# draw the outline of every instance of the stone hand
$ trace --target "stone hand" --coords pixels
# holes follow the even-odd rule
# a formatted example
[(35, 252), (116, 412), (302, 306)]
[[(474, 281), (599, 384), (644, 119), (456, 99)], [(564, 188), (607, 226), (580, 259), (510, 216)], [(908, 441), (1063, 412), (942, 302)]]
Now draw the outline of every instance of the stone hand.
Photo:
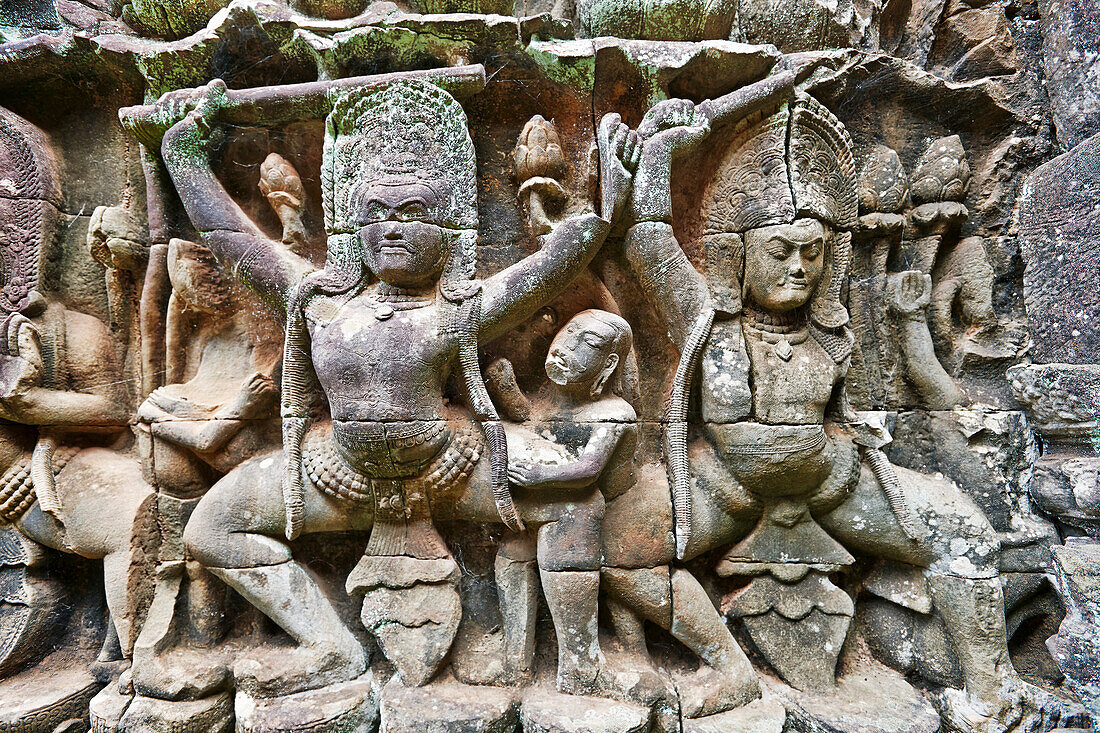
[(269, 406), (277, 393), (277, 388), (271, 376), (258, 372), (252, 375), (245, 384), (236, 401), (237, 413), (236, 417), (245, 418), (252, 418), (257, 416), (265, 407)]
[(923, 273), (918, 270), (911, 270), (889, 276), (886, 292), (887, 303), (891, 311), (901, 316), (909, 318), (918, 318), (922, 316), (930, 301), (932, 288), (931, 276)]
[(151, 123), (161, 134), (187, 117), (191, 117), (203, 128), (207, 130), (211, 129), (216, 119), (218, 111), (225, 105), (227, 97), (227, 87), (222, 79), (215, 79), (205, 85), (194, 89), (178, 90), (164, 94), (155, 104)]
[(7, 322), (3, 347), (4, 353), (2, 382), (4, 387), (2, 398), (7, 399), (24, 394), (29, 390), (41, 385), (44, 369), (39, 332), (30, 320), (18, 314), (14, 314)]
[(600, 162), (601, 216), (608, 222), (616, 221), (630, 194), (631, 180), (638, 165), (640, 153), (640, 142), (637, 134), (622, 123), (619, 114), (607, 114), (602, 118), (597, 135)]
[(655, 104), (646, 114), (638, 129), (638, 133), (642, 140), (642, 151), (637, 173), (633, 203), (634, 221), (669, 221), (671, 217), (671, 166), (673, 158), (692, 148), (710, 133), (710, 120), (689, 100), (673, 99)]
[(508, 470), (508, 476), (511, 483), (518, 486), (525, 487), (533, 487), (546, 482), (548, 478), (545, 466), (527, 461), (518, 460), (510, 463)]
[(251, 404), (262, 404), (275, 396), (277, 390), (274, 381), (270, 376), (258, 372), (253, 374), (245, 386), (245, 391), (249, 399)]
[(794, 84), (800, 84), (808, 79), (820, 68), (836, 68), (836, 62), (834, 58), (817, 53), (797, 53), (784, 56), (780, 64), (780, 69), (794, 74)]
[(710, 121), (690, 100), (680, 99), (670, 99), (657, 103), (647, 112), (638, 128), (638, 133), (643, 141), (643, 160), (659, 155), (671, 156), (688, 149), (703, 139), (710, 131)]

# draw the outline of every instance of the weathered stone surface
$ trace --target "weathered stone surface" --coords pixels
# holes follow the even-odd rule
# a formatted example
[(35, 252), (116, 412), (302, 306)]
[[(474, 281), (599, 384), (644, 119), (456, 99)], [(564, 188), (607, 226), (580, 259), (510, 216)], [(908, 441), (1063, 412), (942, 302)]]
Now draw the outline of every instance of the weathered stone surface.
[(1100, 543), (1082, 538), (1073, 538), (1064, 546), (1053, 549), (1055, 570), (1067, 609), (1066, 615), (1056, 635), (1051, 637), (1047, 643), (1055, 660), (1068, 679), (1070, 684), (1094, 709), (1100, 692), (1100, 574)]
[(764, 698), (730, 711), (698, 718), (685, 718), (682, 722), (682, 733), (784, 733), (787, 711), (779, 700), (771, 695)]
[(888, 453), (898, 464), (921, 472), (942, 474), (954, 481), (976, 502), (999, 531), (1006, 532), (1022, 529), (1028, 519), (1039, 519), (1031, 511), (1028, 492), (1031, 469), (1039, 455), (1039, 448), (1022, 412), (956, 409), (950, 412), (910, 412), (897, 414), (892, 430), (895, 439), (887, 448)]
[[(796, 691), (781, 685), (770, 686), (789, 708), (788, 730), (804, 733), (935, 733), (940, 730), (940, 718), (930, 704), (898, 674), (877, 664), (864, 662), (838, 677), (836, 689), (815, 694)], [(885, 700), (891, 701), (888, 705), (879, 704)]]
[(535, 693), (525, 697), (520, 708), (520, 716), (524, 733), (643, 733), (649, 729), (650, 713), (647, 709), (634, 705), (609, 700), (544, 693)]
[(1051, 108), (1061, 147), (1065, 152), (1075, 147), (1087, 138), (1100, 132), (1100, 72), (1096, 61), (1100, 53), (1100, 8), (1087, 0), (1040, 0), (1038, 7), (1043, 33), (1043, 64), (1046, 77), (1046, 88), (1051, 100)]
[(518, 729), (518, 700), (515, 692), (507, 689), (472, 686), (442, 680), (427, 686), (418, 688), (406, 687), (395, 681), (388, 683), (380, 693), (380, 733), (510, 733)]
[(1033, 356), (1041, 361), (1083, 364), (1095, 360), (1100, 344), (1100, 297), (1091, 280), (1100, 260), (1095, 244), (1100, 236), (1100, 213), (1095, 206), (1100, 194), (1100, 134), (1082, 142), (1072, 150), (1042, 165), (1029, 177), (1020, 199), (1020, 238), (1024, 269), (1023, 286), (1033, 343)]
[(1018, 68), (1015, 47), (1004, 8), (1000, 2), (976, 8), (965, 8), (942, 21), (938, 29), (929, 61), (936, 73), (949, 79), (963, 81), (1015, 73)]
[(374, 676), (369, 673), (356, 680), (323, 688), (272, 698), (255, 698), (242, 692), (237, 693), (235, 702), (236, 730), (242, 733), (296, 733), (305, 731), (322, 733), (356, 733), (373, 730), (379, 721), (379, 694)]

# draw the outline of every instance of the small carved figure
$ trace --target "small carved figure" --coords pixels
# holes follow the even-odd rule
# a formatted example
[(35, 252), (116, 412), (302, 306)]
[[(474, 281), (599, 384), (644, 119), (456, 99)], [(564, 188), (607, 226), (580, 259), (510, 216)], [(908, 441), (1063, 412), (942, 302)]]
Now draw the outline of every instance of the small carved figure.
[(508, 473), (529, 529), (502, 540), (495, 563), (505, 631), (504, 666), (512, 679), (529, 679), (534, 654), (536, 563), (544, 592), (549, 600), (559, 645), (558, 688), (581, 693), (594, 687), (603, 662), (595, 624), (602, 558), (600, 530), (606, 497), (614, 498), (633, 485), (633, 462), (637, 439), (635, 410), (618, 395), (622, 371), (632, 346), (632, 330), (624, 319), (607, 311), (587, 310), (575, 315), (555, 337), (546, 359), (547, 386), (536, 395), (530, 410), (531, 426), (509, 426), (510, 463)]
[[(165, 338), (168, 363), (167, 385), (154, 390), (138, 408), (136, 428), (147, 470), (158, 493), (159, 522), (161, 530), (156, 608), (144, 626), (135, 651), (134, 678), (145, 694), (174, 699), (186, 688), (198, 696), (223, 683), (223, 677), (190, 660), (184, 669), (167, 668), (161, 660), (172, 648), (188, 638), (208, 644), (221, 634), (220, 583), (185, 554), (182, 536), (188, 515), (212, 483), (245, 460), (279, 445), (276, 380), (282, 356), (281, 334), (258, 299), (220, 273), (212, 253), (202, 245), (174, 238), (168, 246), (167, 267), (172, 286)], [(177, 619), (175, 598), (182, 594), (186, 600), (183, 619)]]
[(103, 561), (106, 601), (123, 655), (130, 655), (137, 604), (131, 596), (131, 572), (141, 544), (134, 537), (141, 532), (150, 492), (135, 461), (107, 447), (126, 434), (130, 415), (124, 383), (109, 330), (99, 319), (48, 301), (40, 291), (43, 265), (56, 236), (56, 207), (60, 197), (59, 175), (50, 147), (39, 130), (6, 110), (0, 109), (0, 169), (9, 191), (0, 208), (0, 228), (5, 234), (0, 281), (0, 465), (3, 475), (0, 493), (0, 522), (14, 526), (23, 536), (52, 549)]
[[(605, 220), (593, 214), (578, 215), (558, 226), (539, 252), (485, 281), (472, 280), (477, 222), (474, 152), (463, 110), (453, 97), (429, 81), (399, 78), (388, 83), (336, 92), (306, 84), (302, 95), (330, 100), (322, 172), (328, 246), (327, 266), (321, 272), (265, 238), (228, 195), (212, 173), (208, 153), (228, 97), (223, 83), (167, 97), (157, 104), (171, 128), (164, 136), (162, 153), (190, 217), (205, 244), (243, 280), (288, 314), (282, 385), (284, 462), (270, 456), (250, 460), (221, 479), (200, 501), (184, 534), (189, 551), (283, 628), (300, 644), (283, 665), (242, 660), (237, 666), (238, 683), (255, 694), (283, 694), (356, 678), (367, 667), (364, 651), (310, 577), (275, 536), (349, 529), (372, 529), (366, 554), (348, 581), (350, 591), (364, 594), (362, 617), (408, 684), (424, 684), (445, 656), (457, 626), (457, 566), (432, 521), (464, 491), (482, 493), (477, 517), (522, 526), (508, 487), (505, 434), (481, 379), (476, 347), (525, 319), (588, 264), (627, 195), (637, 138), (614, 117), (605, 118), (600, 131)], [(480, 425), (443, 400), (443, 385), (452, 369), (459, 370), (469, 409)], [(312, 402), (306, 374), (315, 372), (333, 419), (310, 428)]]

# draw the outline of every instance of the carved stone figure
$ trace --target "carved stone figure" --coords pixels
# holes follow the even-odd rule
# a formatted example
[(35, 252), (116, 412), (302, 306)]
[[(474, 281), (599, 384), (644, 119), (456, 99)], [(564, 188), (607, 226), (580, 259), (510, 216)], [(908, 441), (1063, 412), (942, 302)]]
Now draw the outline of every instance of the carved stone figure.
[[(172, 126), (164, 136), (163, 155), (194, 225), (210, 249), (271, 303), (288, 310), (282, 385), (284, 462), (269, 456), (248, 461), (216, 484), (199, 502), (184, 534), (189, 553), (289, 632), (299, 645), (283, 663), (240, 661), (235, 670), (238, 685), (255, 695), (285, 694), (351, 680), (365, 672), (366, 655), (309, 577), (275, 537), (354, 528), (372, 530), (366, 554), (348, 580), (349, 591), (363, 595), (362, 619), (408, 684), (424, 684), (446, 654), (458, 623), (457, 566), (431, 519), (465, 491), (479, 493), (478, 512), (495, 507), (498, 520), (519, 529), (524, 521), (508, 491), (504, 431), (486, 394), (476, 356), (477, 344), (523, 319), (588, 263), (607, 231), (607, 221), (588, 213), (561, 224), (538, 253), (484, 282), (471, 279), (477, 222), (473, 150), (462, 109), (453, 97), (427, 80), (401, 80), (337, 93), (327, 117), (323, 183), (329, 253), (325, 269), (318, 271), (263, 237), (226, 194), (210, 171), (207, 151), (228, 95), (220, 85), (162, 99), (158, 106)], [(625, 196), (636, 138), (612, 117), (601, 127), (604, 215), (611, 218)], [(460, 371), (469, 413), (443, 404), (442, 384), (452, 368)], [(310, 428), (310, 366), (326, 397), (332, 419)], [(564, 587), (546, 595), (568, 605), (579, 601)], [(564, 690), (590, 680), (566, 673), (560, 678)], [(596, 597), (593, 589), (586, 616), (594, 617)], [(548, 573), (543, 585), (569, 580)]]
[[(3, 176), (14, 198), (6, 200), (2, 225), (6, 233), (2, 346), (0, 350), (0, 462), (4, 467), (0, 519), (33, 543), (58, 551), (102, 561), (104, 591), (112, 627), (100, 661), (115, 662), (131, 654), (141, 610), (133, 595), (143, 541), (147, 541), (150, 491), (137, 462), (110, 447), (129, 430), (124, 382), (107, 327), (96, 318), (47, 300), (41, 291), (42, 274), (54, 241), (60, 192), (56, 164), (42, 133), (11, 113), (3, 109)], [(18, 617), (4, 616), (3, 636), (18, 645), (20, 636), (36, 632)], [(34, 565), (35, 545), (24, 542), (28, 565)], [(118, 643), (112, 654), (112, 638)]]
[(1098, 728), (1100, 636), (1100, 422), (1096, 268), (1100, 189), (1094, 62), (1100, 15), (1081, 0), (16, 0), (0, 3), (0, 730), (24, 733), (401, 733), (474, 730), (507, 733), (863, 733), (1048, 733)]
[[(190, 640), (203, 647), (217, 640), (223, 632), (221, 584), (184, 552), (183, 529), (198, 500), (214, 481), (250, 457), (279, 445), (279, 431), (276, 416), (278, 371), (282, 356), (281, 335), (260, 300), (220, 274), (211, 252), (201, 245), (173, 238), (166, 258), (172, 289), (165, 336), (169, 370), (166, 385), (153, 391), (139, 407), (137, 431), (147, 470), (158, 493), (160, 543), (157, 592), (135, 652), (134, 681), (142, 695), (174, 700), (184, 694), (202, 696), (225, 684), (217, 663), (205, 665), (191, 657), (182, 657), (176, 647)], [(177, 603), (187, 608), (177, 619)]]
[[(718, 565), (718, 574), (748, 576), (752, 581), (730, 601), (732, 613), (744, 617), (749, 635), (780, 675), (797, 688), (827, 687), (835, 665), (835, 647), (843, 641), (851, 602), (825, 576), (852, 564), (851, 550), (923, 568), (935, 609), (942, 616), (962, 668), (965, 690), (944, 689), (939, 698), (941, 713), (951, 730), (1008, 730), (1021, 715), (1043, 726), (1059, 705), (1048, 694), (1021, 681), (1009, 663), (1000, 584), (996, 578), (998, 539), (980, 510), (950, 483), (891, 466), (879, 450), (888, 438), (859, 420), (847, 405), (843, 386), (852, 348), (847, 313), (839, 299), (848, 269), (851, 231), (858, 215), (855, 171), (848, 134), (832, 114), (810, 96), (798, 95), (775, 111), (746, 119), (732, 138), (704, 201), (706, 275), (683, 255), (672, 230), (672, 210), (651, 202), (667, 202), (672, 155), (700, 142), (710, 131), (709, 120), (688, 101), (672, 100), (651, 108), (639, 130), (644, 142), (634, 191), (633, 224), (624, 245), (626, 258), (656, 302), (682, 355), (670, 409), (667, 448), (675, 504), (678, 554), (686, 558), (737, 540)], [(688, 433), (686, 394), (699, 373), (702, 420), (693, 436)], [(818, 618), (817, 624), (791, 604), (796, 596)]]
[(549, 387), (536, 396), (530, 410), (531, 428), (517, 426), (509, 431), (510, 461), (508, 472), (519, 505), (528, 505), (527, 531), (504, 539), (497, 552), (496, 573), (504, 621), (504, 666), (510, 677), (522, 679), (532, 676), (537, 588), (539, 576), (552, 613), (559, 646), (558, 688), (574, 691), (600, 688), (596, 683), (603, 660), (594, 621), (602, 558), (600, 533), (606, 495), (612, 498), (632, 486), (634, 453), (637, 440), (634, 410), (615, 393), (632, 344), (631, 328), (621, 317), (603, 311), (587, 310), (573, 317), (553, 340), (546, 361)]

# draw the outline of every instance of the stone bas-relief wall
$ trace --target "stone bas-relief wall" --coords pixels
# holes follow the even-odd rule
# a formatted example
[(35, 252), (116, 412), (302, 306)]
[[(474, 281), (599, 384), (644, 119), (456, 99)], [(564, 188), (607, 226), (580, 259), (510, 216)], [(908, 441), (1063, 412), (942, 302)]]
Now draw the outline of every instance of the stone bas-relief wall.
[(338, 0), (19, 0), (0, 10), (0, 731), (27, 733), (217, 731), (893, 732), (1020, 733), (1093, 729), (1100, 706), (1100, 469), (1095, 244), (1100, 210), (1096, 11), (1086, 2), (797, 2), (600, 0), (506, 3)]

